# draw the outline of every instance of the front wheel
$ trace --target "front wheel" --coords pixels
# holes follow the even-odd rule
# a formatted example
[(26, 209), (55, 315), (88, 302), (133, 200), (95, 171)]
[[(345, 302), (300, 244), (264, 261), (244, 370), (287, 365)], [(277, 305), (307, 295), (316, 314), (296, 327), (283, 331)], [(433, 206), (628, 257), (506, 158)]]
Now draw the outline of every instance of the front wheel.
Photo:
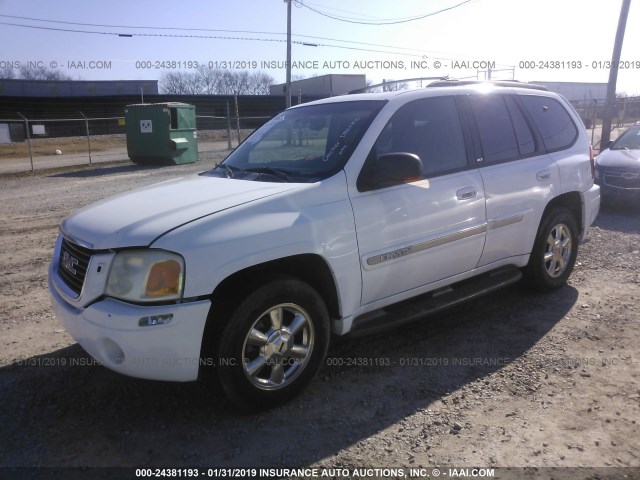
[(329, 317), (325, 304), (317, 292), (307, 284), (294, 279), (278, 279), (265, 284), (252, 291), (237, 307), (223, 326), (218, 345), (219, 362), (217, 372), (221, 386), (230, 399), (244, 407), (259, 408), (268, 408), (282, 403), (297, 395), (319, 370), (325, 357), (329, 342)]
[(578, 230), (576, 221), (571, 211), (563, 207), (558, 207), (549, 212), (541, 223), (525, 273), (530, 283), (540, 291), (549, 291), (559, 288), (565, 284), (574, 267), (577, 255), (578, 245)]

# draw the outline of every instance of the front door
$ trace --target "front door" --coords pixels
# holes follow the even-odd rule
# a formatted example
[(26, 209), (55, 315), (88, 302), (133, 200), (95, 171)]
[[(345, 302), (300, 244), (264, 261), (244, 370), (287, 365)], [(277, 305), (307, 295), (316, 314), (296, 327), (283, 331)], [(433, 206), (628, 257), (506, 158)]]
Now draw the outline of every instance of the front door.
[(376, 141), (360, 175), (366, 175), (367, 165), (382, 154), (403, 152), (417, 154), (423, 162), (423, 178), (415, 182), (367, 191), (360, 188), (350, 193), (355, 219), (362, 273), (363, 290), (362, 301), (364, 305), (407, 292), (472, 269), (476, 266), (484, 247), (486, 227), (484, 191), (481, 176), (475, 165), (470, 165), (462, 126), (454, 97), (435, 97), (414, 101), (403, 106), (394, 114)]

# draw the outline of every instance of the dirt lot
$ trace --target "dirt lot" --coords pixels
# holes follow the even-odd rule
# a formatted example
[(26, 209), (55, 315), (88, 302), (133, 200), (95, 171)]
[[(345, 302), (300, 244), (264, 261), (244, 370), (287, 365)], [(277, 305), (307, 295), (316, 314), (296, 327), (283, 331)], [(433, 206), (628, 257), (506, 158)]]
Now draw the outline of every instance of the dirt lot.
[[(208, 168), (217, 159), (209, 158), (204, 164), (157, 168), (103, 165), (93, 169), (0, 176), (0, 467), (48, 466), (283, 467), (355, 468), (374, 467), (551, 467), (610, 467), (597, 474), (590, 470), (569, 470), (569, 478), (603, 478), (607, 475), (640, 479), (640, 210), (621, 206), (604, 209), (579, 252), (578, 264), (568, 286), (550, 295), (535, 294), (518, 285), (435, 318), (374, 337), (334, 343), (327, 364), (302, 396), (281, 408), (258, 414), (240, 414), (200, 384), (173, 384), (125, 378), (95, 364), (63, 329), (52, 315), (46, 284), (46, 272), (60, 221), (71, 211), (110, 194)], [(520, 470), (528, 478), (550, 478), (549, 470)]]

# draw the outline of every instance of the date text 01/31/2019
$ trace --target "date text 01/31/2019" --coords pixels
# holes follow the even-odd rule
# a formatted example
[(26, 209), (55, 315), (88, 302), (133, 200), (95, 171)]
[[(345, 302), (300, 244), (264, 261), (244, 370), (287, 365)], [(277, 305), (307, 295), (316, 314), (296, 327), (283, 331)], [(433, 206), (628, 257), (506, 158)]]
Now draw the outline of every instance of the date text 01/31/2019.
[[(184, 61), (180, 60), (139, 60), (135, 62), (135, 69), (196, 69), (203, 68), (228, 70), (283, 69), (287, 66), (287, 61), (271, 60), (256, 61), (252, 60), (220, 60), (204, 62), (193, 60)], [(377, 68), (392, 69), (407, 69), (407, 63), (402, 60), (397, 61), (385, 60), (369, 60), (352, 62), (343, 60), (319, 61), (312, 61), (300, 60), (292, 62), (292, 68), (299, 69), (348, 69), (352, 68), (361, 69), (373, 69)], [(429, 68), (427, 61), (411, 61), (411, 68)]]
[[(375, 69), (396, 70), (419, 69), (423, 70), (430, 69), (439, 69), (443, 67), (455, 69), (477, 69), (496, 68), (496, 62), (488, 60), (464, 61), (452, 61), (445, 63), (439, 60), (432, 61), (427, 59), (405, 61), (401, 60), (358, 60), (354, 61), (342, 60), (327, 60), (323, 61), (313, 60), (295, 60), (291, 62), (291, 68), (296, 69), (308, 70), (329, 69), (343, 69), (370, 70)], [(264, 60), (260, 61), (246, 60), (218, 60), (206, 62), (188, 62), (188, 68), (198, 68), (203, 65), (211, 69), (234, 70), (259, 69), (270, 70), (287, 68), (287, 62), (279, 60)], [(169, 62), (159, 62), (141, 61), (136, 63), (136, 68), (168, 68)], [(186, 62), (177, 62), (182, 64)]]
[[(440, 70), (444, 68), (457, 69), (496, 69), (496, 61), (480, 60), (469, 61), (465, 60), (433, 61), (425, 59), (407, 61), (401, 60), (358, 60), (354, 61), (342, 60), (298, 60), (292, 62), (292, 68), (308, 70), (331, 69), (393, 69), (397, 70), (418, 69), (424, 70), (429, 69)], [(150, 70), (171, 70), (182, 69), (193, 70), (202, 68), (228, 70), (264, 70), (283, 69), (287, 67), (287, 62), (279, 60), (212, 60), (208, 61), (184, 60), (139, 60), (135, 62), (135, 69)], [(614, 64), (609, 60), (596, 60), (592, 61), (572, 60), (520, 60), (515, 67), (525, 70), (578, 70), (582, 69), (607, 70)], [(616, 63), (618, 69), (635, 70), (640, 70), (640, 60), (623, 60)]]
[[(408, 61), (400, 60), (358, 60), (354, 61), (338, 60), (319, 61), (315, 60), (300, 60), (292, 62), (292, 68), (308, 70), (329, 69), (343, 69), (370, 70), (374, 69), (399, 70), (416, 69), (420, 70), (448, 68), (455, 69), (477, 69), (496, 68), (496, 62), (488, 60), (442, 62), (438, 60), (433, 61), (425, 59)], [(227, 70), (254, 70), (259, 69), (264, 70), (283, 69), (287, 68), (287, 62), (278, 60), (220, 60), (204, 62), (193, 60), (186, 61), (172, 60), (140, 60), (135, 62), (135, 69), (159, 70), (174, 69), (198, 69), (203, 68)]]

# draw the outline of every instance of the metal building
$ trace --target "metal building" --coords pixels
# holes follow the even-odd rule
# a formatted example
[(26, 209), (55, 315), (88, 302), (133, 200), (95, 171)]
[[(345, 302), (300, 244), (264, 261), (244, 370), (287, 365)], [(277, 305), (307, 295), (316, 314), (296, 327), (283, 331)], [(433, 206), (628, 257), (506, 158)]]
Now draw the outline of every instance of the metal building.
[(91, 97), (95, 96), (158, 95), (158, 80), (129, 80), (107, 81), (73, 80), (52, 81), (44, 80), (4, 79), (0, 79), (0, 96), (15, 97)]
[(606, 98), (607, 83), (564, 82), (534, 81), (532, 83), (543, 85), (553, 92), (558, 93), (562, 95), (571, 102), (585, 102), (603, 100)]
[[(327, 97), (346, 94), (350, 91), (362, 88), (366, 86), (366, 75), (354, 74), (329, 74), (290, 82), (292, 98), (300, 95), (304, 96)], [(286, 83), (269, 86), (270, 95), (286, 95)]]

